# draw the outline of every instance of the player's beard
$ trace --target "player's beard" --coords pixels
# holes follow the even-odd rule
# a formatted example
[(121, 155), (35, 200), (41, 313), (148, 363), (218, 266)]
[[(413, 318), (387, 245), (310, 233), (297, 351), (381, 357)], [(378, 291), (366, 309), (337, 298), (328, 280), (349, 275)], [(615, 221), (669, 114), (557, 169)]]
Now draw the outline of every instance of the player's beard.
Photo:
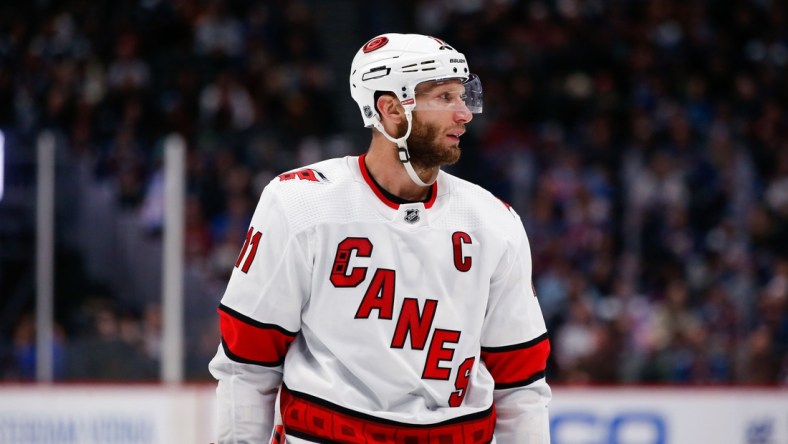
[(407, 141), (408, 150), (414, 167), (427, 169), (441, 166), (454, 164), (459, 160), (461, 153), (458, 143), (447, 145), (442, 134), (434, 124), (420, 122), (418, 119), (414, 118), (412, 123), (413, 127)]

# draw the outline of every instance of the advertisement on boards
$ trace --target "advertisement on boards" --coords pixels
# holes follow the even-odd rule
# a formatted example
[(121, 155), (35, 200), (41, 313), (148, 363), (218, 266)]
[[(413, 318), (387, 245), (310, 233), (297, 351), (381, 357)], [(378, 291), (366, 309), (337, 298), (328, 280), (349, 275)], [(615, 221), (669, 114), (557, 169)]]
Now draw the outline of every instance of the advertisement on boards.
[(72, 386), (60, 387), (20, 386), (14, 388), (0, 387), (0, 444), (128, 444), (207, 443), (211, 434), (212, 421), (213, 392), (201, 389), (179, 389), (150, 386)]
[[(556, 387), (550, 408), (552, 444), (788, 444), (788, 390), (777, 388), (766, 389), (646, 388), (578, 388)], [(214, 437), (216, 404), (213, 385), (186, 386), (182, 387), (103, 385), (51, 386), (26, 385), (22, 386), (0, 386), (0, 444), (133, 444), (210, 443)]]
[(550, 407), (552, 444), (690, 444), (705, 443), (728, 444), (788, 444), (788, 391), (779, 389), (746, 390), (742, 389), (616, 388), (568, 389), (555, 389), (554, 400)]

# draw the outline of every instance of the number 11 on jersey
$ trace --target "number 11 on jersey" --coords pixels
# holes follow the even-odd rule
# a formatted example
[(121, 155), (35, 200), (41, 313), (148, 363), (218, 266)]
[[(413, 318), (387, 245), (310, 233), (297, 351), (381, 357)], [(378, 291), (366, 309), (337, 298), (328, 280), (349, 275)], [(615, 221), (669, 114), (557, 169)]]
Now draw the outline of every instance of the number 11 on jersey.
[[(260, 240), (262, 236), (262, 232), (254, 232), (254, 228), (250, 227), (247, 233), (243, 247), (235, 264), (236, 269), (240, 266), (242, 261), (243, 261), (241, 272), (248, 273), (257, 251)], [(244, 256), (247, 259), (243, 262)], [(249, 248), (251, 243), (251, 250)], [(249, 251), (247, 256), (247, 250)]]

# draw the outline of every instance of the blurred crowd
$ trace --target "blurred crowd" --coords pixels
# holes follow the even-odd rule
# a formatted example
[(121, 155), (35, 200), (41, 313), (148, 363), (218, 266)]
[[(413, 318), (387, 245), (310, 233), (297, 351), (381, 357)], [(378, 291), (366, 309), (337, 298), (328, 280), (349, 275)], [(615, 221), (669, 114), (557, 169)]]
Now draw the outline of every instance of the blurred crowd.
[[(100, 2), (72, 1), (0, 5), (0, 127), (20, 143), (30, 143), (42, 128), (54, 129), (64, 141), (71, 161), (89, 166), (93, 182), (112, 186), (117, 207), (133, 213), (152, 237), (162, 231), (162, 148), (166, 135), (178, 131), (187, 141), (186, 265), (211, 286), (217, 304), (262, 187), (277, 173), (327, 157), (364, 152), (367, 133), (360, 132), (361, 121), (347, 91), (346, 70), (356, 49), (377, 32), (410, 31), (438, 36), (462, 51), (484, 83), (484, 114), (475, 117), (463, 142), (463, 159), (451, 172), (485, 186), (520, 212), (532, 245), (535, 287), (549, 328), (553, 349), (547, 376), (554, 383), (788, 384), (788, 66), (788, 4), (777, 0), (411, 0), (384, 7), (363, 6), (357, 29), (345, 29), (346, 40), (328, 34), (315, 7), (352, 6), (353, 1), (149, 0)], [(160, 320), (155, 303), (134, 307), (113, 302), (113, 289), (99, 284), (59, 317), (57, 363), (62, 379), (155, 379), (160, 345)], [(19, 380), (32, 377), (32, 318), (24, 315), (1, 345), (0, 376)], [(217, 345), (215, 326), (207, 325), (194, 350), (192, 378), (207, 378), (207, 361)], [(327, 42), (344, 42), (348, 47), (327, 47)], [(395, 20), (398, 29), (382, 27)]]
[(499, 177), (492, 187), (522, 212), (532, 245), (536, 289), (551, 331), (553, 347), (553, 380), (577, 383), (788, 383), (788, 132), (786, 66), (788, 59), (788, 4), (776, 1), (604, 1), (560, 0), (552, 2), (416, 2), (413, 18), (418, 30), (440, 35), (463, 50), (485, 83), (485, 120), (477, 130), (479, 163), (486, 165), (477, 178)]

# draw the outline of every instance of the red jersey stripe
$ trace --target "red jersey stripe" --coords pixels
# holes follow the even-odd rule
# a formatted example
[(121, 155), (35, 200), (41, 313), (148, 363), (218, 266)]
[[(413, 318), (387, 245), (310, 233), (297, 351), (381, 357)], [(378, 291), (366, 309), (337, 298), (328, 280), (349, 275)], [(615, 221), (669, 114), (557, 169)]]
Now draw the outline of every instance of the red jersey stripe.
[(546, 362), (550, 352), (550, 343), (546, 333), (531, 341), (521, 344), (503, 347), (482, 347), (481, 357), (494, 379), (497, 389), (514, 387), (526, 385), (544, 376), (544, 372), (546, 368)]
[(341, 407), (321, 399), (302, 393), (292, 391), (284, 384), (280, 396), (280, 406), (281, 414), (287, 434), (316, 442), (327, 442), (344, 444), (403, 443), (436, 443), (475, 444), (488, 443), (492, 440), (496, 419), (494, 405), (484, 411), (435, 424), (421, 425), (407, 424), (378, 418)]
[(290, 332), (276, 325), (261, 323), (237, 312), (221, 304), (218, 309), (220, 317), (220, 328), (224, 350), (228, 357), (235, 361), (266, 366), (277, 366), (282, 364), (289, 345), (293, 342), (297, 333)]

